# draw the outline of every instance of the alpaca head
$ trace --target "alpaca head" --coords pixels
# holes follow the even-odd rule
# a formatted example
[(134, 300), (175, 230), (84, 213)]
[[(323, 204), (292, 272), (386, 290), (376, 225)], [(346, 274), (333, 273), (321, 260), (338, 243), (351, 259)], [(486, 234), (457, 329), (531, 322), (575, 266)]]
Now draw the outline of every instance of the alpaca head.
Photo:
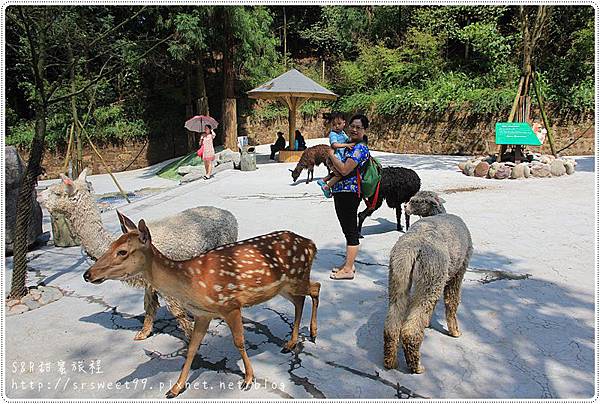
[(444, 200), (436, 193), (432, 191), (419, 191), (408, 202), (405, 207), (406, 214), (411, 215), (417, 215), (423, 217), (430, 216), (446, 212), (443, 206)]
[(62, 174), (61, 175), (61, 181), (54, 184), (40, 194), (42, 203), (51, 214), (55, 212), (65, 214), (72, 213), (83, 198), (91, 198), (93, 190), (90, 183), (86, 182), (87, 171), (87, 167), (81, 173), (77, 179), (73, 180)]
[(294, 182), (297, 180), (300, 175), (302, 171), (302, 167), (298, 164), (295, 168), (294, 170), (289, 170), (291, 173), (292, 178)]

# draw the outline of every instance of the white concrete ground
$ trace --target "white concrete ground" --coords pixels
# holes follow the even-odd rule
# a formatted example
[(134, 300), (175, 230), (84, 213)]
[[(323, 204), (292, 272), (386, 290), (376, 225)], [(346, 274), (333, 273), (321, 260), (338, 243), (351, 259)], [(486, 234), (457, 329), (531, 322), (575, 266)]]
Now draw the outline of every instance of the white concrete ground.
[[(279, 352), (291, 329), (293, 306), (281, 297), (244, 311), (246, 344), (258, 381), (250, 392), (237, 389), (244, 368), (225, 324), (214, 321), (196, 357), (190, 377), (191, 385), (180, 398), (389, 398), (402, 397), (465, 398), (591, 398), (596, 394), (595, 361), (595, 172), (594, 157), (581, 157), (575, 175), (556, 178), (500, 181), (462, 176), (454, 166), (465, 157), (377, 154), (386, 165), (399, 165), (415, 169), (422, 179), (422, 189), (441, 192), (449, 212), (462, 216), (472, 232), (475, 252), (464, 282), (458, 316), (463, 335), (457, 339), (447, 336), (443, 305), (439, 303), (421, 349), (426, 374), (408, 374), (401, 353), (399, 370), (383, 369), (382, 333), (387, 304), (387, 267), (389, 252), (401, 233), (395, 231), (395, 213), (385, 205), (366, 221), (355, 281), (333, 281), (328, 278), (331, 267), (342, 262), (344, 243), (331, 200), (324, 199), (316, 183), (304, 184), (305, 172), (295, 184), (287, 171), (295, 165), (268, 162), (268, 146), (259, 146), (259, 170), (252, 172), (228, 171), (218, 173), (214, 179), (182, 185), (153, 176), (151, 168), (116, 175), (128, 191), (160, 187), (165, 190), (119, 209), (134, 220), (163, 217), (196, 205), (213, 205), (230, 210), (238, 218), (240, 239), (286, 228), (314, 240), (319, 250), (311, 275), (323, 284), (319, 312), (319, 335), (315, 343), (307, 341), (310, 304), (306, 304), (301, 331), (302, 342), (294, 353)], [(183, 363), (186, 346), (169, 313), (162, 307), (153, 335), (145, 341), (133, 341), (143, 314), (143, 291), (112, 280), (96, 286), (83, 282), (82, 275), (90, 264), (79, 248), (56, 248), (49, 245), (29, 253), (30, 285), (40, 282), (63, 289), (67, 296), (37, 310), (5, 319), (4, 396), (14, 398), (162, 398), (176, 378)], [(117, 191), (105, 175), (90, 177), (98, 194)], [(105, 227), (117, 233), (119, 229), (115, 211), (104, 212)], [(5, 282), (11, 278), (12, 258), (6, 258)], [(90, 371), (91, 363), (100, 360), (100, 373)], [(316, 170), (316, 178), (326, 174), (322, 166)]]

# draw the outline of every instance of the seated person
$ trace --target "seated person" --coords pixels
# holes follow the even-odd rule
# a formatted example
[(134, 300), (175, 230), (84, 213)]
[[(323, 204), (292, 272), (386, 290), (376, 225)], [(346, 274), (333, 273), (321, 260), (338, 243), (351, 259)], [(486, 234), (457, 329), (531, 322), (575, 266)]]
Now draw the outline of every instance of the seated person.
[(302, 135), (300, 131), (296, 129), (295, 132), (295, 150), (301, 151), (306, 149), (307, 148), (304, 137)]
[(277, 138), (276, 143), (270, 146), (271, 150), (270, 159), (273, 160), (275, 159), (275, 153), (276, 153), (281, 150), (284, 150), (286, 146), (286, 143), (283, 132), (279, 131), (277, 133)]

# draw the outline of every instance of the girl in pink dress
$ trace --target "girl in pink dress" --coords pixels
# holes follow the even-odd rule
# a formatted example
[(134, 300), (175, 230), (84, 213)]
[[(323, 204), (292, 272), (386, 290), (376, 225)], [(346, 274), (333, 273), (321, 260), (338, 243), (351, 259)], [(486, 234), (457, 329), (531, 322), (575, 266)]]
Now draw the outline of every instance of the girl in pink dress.
[(212, 129), (211, 125), (205, 125), (203, 134), (201, 134), (200, 147), (203, 145), (202, 161), (204, 162), (206, 174), (203, 179), (208, 179), (212, 178), (212, 163), (215, 158), (215, 153), (213, 145), (213, 141), (216, 135)]

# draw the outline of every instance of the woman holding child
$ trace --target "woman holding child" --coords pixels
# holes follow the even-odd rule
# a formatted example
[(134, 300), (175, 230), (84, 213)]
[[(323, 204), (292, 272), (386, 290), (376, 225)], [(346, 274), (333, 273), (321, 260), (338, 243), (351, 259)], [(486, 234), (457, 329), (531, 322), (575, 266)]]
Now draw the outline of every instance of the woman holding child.
[[(361, 199), (358, 194), (357, 168), (361, 169), (368, 160), (370, 155), (367, 145), (363, 142), (369, 123), (368, 119), (365, 115), (357, 114), (350, 119), (349, 130), (349, 144), (345, 148), (341, 159), (335, 156), (335, 150), (334, 146), (329, 150), (330, 158), (333, 168), (341, 177), (330, 187), (333, 195), (335, 210), (346, 240), (346, 257), (345, 262), (341, 267), (333, 269), (330, 278), (335, 279), (353, 279), (355, 274), (354, 264), (359, 248), (359, 234), (357, 222), (357, 214)], [(341, 132), (342, 128), (334, 128)]]

